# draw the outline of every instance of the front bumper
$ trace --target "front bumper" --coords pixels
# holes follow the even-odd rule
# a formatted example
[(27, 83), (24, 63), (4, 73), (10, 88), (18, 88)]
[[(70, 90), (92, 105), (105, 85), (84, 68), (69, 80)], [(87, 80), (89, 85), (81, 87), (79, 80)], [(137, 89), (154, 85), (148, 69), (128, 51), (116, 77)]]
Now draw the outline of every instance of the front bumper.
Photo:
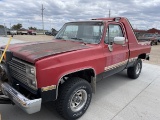
[(41, 98), (37, 99), (31, 100), (27, 98), (20, 93), (8, 84), (9, 83), (3, 82), (1, 86), (2, 86), (2, 90), (3, 94), (7, 96), (17, 105), (22, 109), (29, 114), (35, 113), (39, 111), (40, 111), (41, 107), (42, 98), (41, 100)]

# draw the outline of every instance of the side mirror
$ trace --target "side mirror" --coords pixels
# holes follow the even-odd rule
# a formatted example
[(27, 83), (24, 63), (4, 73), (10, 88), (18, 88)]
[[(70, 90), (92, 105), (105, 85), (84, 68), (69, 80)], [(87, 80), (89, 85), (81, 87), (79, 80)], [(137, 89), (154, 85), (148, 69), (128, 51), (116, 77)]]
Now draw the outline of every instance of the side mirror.
[(114, 43), (116, 44), (120, 44), (121, 45), (125, 44), (125, 37), (114, 37)]

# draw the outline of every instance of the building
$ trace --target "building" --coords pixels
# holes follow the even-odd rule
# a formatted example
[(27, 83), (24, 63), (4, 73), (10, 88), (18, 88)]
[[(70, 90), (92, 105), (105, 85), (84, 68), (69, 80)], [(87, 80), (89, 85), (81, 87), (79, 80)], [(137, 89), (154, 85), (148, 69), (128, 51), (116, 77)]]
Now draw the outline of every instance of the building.
[(153, 28), (148, 30), (147, 29), (147, 33), (151, 33), (160, 34), (160, 30)]
[(142, 30), (134, 29), (134, 32), (137, 38), (145, 34), (146, 32), (147, 34), (147, 30)]
[(5, 35), (5, 31), (4, 28), (0, 28), (0, 36), (4, 36)]

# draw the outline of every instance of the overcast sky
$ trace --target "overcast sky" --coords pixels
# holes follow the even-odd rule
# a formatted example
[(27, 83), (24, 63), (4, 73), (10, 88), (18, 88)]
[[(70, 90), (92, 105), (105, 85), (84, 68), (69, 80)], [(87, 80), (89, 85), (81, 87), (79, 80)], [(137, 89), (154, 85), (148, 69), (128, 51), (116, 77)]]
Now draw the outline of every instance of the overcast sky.
[(30, 26), (36, 27), (40, 29), (42, 28), (42, 17), (41, 15), (42, 3), (44, 7), (44, 27), (48, 30), (52, 28), (52, 27), (58, 30), (60, 29), (65, 22), (71, 21), (84, 20), (88, 20), (92, 18), (103, 17), (108, 17), (109, 9), (111, 9), (111, 17), (115, 17), (120, 16), (127, 17), (130, 21), (133, 27), (133, 28), (142, 29), (146, 29), (155, 28), (160, 29), (160, 0), (43, 0), (45, 1), (39, 0), (0, 0), (0, 24), (4, 24), (5, 23), (8, 28), (13, 25), (18, 23), (22, 24), (24, 28), (28, 28)]

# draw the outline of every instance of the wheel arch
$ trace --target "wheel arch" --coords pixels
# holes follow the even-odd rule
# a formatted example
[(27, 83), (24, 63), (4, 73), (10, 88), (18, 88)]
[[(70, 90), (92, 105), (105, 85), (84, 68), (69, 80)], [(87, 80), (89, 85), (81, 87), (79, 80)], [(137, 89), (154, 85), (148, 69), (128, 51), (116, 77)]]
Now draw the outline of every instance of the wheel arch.
[(57, 85), (56, 94), (56, 100), (58, 97), (58, 93), (59, 87), (62, 83), (63, 85), (64, 80), (63, 82), (63, 78), (68, 77), (68, 78), (71, 77), (79, 77), (89, 82), (91, 85), (93, 91), (95, 94), (96, 86), (96, 72), (94, 68), (82, 68), (84, 69), (74, 70), (72, 72), (64, 73), (60, 78), (58, 81)]
[(146, 55), (147, 57), (146, 53), (143, 53), (139, 55), (138, 58), (139, 59), (146, 59)]

